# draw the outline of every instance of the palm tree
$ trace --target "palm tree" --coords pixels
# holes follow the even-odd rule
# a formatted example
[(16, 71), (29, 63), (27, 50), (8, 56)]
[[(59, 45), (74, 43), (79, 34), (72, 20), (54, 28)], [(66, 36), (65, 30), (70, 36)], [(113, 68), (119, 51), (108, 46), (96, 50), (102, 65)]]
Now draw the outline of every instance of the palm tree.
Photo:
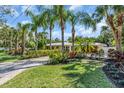
[(68, 17), (72, 27), (72, 50), (74, 50), (75, 37), (75, 26), (78, 22), (79, 20), (78, 19), (78, 15), (73, 13), (73, 11), (68, 11)]
[(29, 23), (25, 24), (18, 23), (18, 26), (22, 33), (22, 38), (21, 36), (22, 40), (22, 46), (21, 44), (22, 50), (22, 55), (24, 55), (25, 51), (25, 47), (26, 37), (26, 33), (30, 25)]
[(38, 48), (38, 44), (37, 33), (38, 28), (40, 24), (39, 20), (39, 16), (37, 15), (36, 15), (30, 11), (27, 11), (26, 14), (31, 17), (31, 19), (32, 23), (30, 24), (31, 28), (32, 31), (35, 32), (35, 42), (36, 46), (35, 44), (35, 50), (39, 49)]
[(58, 5), (53, 7), (54, 13), (57, 19), (57, 21), (58, 21), (61, 28), (62, 40), (62, 54), (64, 51), (64, 35), (65, 25), (67, 18), (67, 12), (63, 5)]
[(92, 17), (92, 16), (87, 13), (83, 12), (79, 12), (78, 14), (79, 18), (79, 23), (85, 27), (85, 29), (87, 29), (92, 28), (94, 32), (96, 29), (96, 22)]
[(111, 5), (108, 6), (106, 5), (102, 6), (97, 6), (97, 7), (94, 14), (93, 13), (93, 18), (95, 19), (97, 23), (101, 22), (101, 20), (105, 20), (107, 24), (110, 28), (113, 34), (114, 40), (115, 38), (116, 46), (116, 50), (121, 52), (122, 50), (122, 32), (123, 22), (124, 10), (124, 6), (122, 5), (113, 5), (115, 6)]
[(52, 9), (46, 9), (44, 12), (44, 14), (46, 18), (47, 26), (49, 27), (50, 37), (50, 49), (52, 49), (51, 42), (52, 44), (52, 31), (54, 27), (54, 24), (56, 20), (56, 16), (54, 15), (52, 7), (50, 8)]

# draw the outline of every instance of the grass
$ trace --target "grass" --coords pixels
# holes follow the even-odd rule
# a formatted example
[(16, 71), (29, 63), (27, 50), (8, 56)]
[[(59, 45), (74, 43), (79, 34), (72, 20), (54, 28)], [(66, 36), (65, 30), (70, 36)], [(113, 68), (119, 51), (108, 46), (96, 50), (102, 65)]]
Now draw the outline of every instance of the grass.
[(16, 56), (8, 55), (8, 54), (4, 52), (0, 52), (0, 63), (3, 62), (14, 62), (18, 61), (21, 57), (20, 56)]
[(68, 64), (58, 65), (48, 65), (36, 67), (29, 69), (26, 71), (18, 75), (14, 78), (3, 85), (1, 86), (0, 87), (5, 88), (12, 88), (10, 87), (19, 88), (78, 88), (98, 88), (107, 88), (114, 87), (110, 81), (107, 78), (101, 68), (103, 65), (104, 64), (96, 61), (88, 60), (82, 60), (82, 62), (77, 62)]

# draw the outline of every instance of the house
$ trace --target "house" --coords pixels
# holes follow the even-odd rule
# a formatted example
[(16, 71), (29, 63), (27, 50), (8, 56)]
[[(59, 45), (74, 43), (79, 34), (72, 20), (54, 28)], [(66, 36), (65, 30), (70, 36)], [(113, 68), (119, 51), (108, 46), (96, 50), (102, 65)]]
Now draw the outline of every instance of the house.
[[(61, 42), (59, 43), (51, 43), (52, 49), (61, 49), (62, 47), (61, 48), (62, 44)], [(64, 46), (65, 50), (71, 51), (72, 47), (72, 43), (66, 42), (64, 42)], [(46, 47), (48, 50), (50, 48), (50, 44), (47, 44)]]
[[(66, 51), (71, 51), (72, 49), (72, 43), (66, 42), (64, 42), (64, 47)], [(52, 49), (61, 49), (62, 43), (61, 42), (59, 43), (51, 43)], [(107, 45), (102, 43), (92, 43), (94, 44), (90, 44), (92, 45), (100, 47), (100, 48), (107, 47)], [(48, 50), (50, 48), (50, 44), (47, 44), (46, 47)], [(75, 44), (76, 47), (78, 44)]]

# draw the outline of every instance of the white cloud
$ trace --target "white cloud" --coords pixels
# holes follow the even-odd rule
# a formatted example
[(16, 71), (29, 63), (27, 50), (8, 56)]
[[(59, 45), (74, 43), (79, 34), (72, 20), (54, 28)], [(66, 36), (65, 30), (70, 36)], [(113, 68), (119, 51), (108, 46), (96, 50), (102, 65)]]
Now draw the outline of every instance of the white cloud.
[(75, 11), (74, 10), (81, 7), (81, 5), (73, 5), (69, 7), (69, 10), (73, 11), (71, 10)]
[(75, 27), (76, 29), (76, 36), (89, 37), (97, 37), (100, 33), (99, 29), (98, 31), (97, 29), (94, 33), (93, 30), (91, 28), (87, 29), (86, 29), (80, 25)]
[(31, 23), (29, 20), (25, 20), (21, 22), (22, 24)]
[(103, 26), (107, 26), (106, 22), (103, 20), (101, 22), (97, 24), (97, 28), (101, 28)]

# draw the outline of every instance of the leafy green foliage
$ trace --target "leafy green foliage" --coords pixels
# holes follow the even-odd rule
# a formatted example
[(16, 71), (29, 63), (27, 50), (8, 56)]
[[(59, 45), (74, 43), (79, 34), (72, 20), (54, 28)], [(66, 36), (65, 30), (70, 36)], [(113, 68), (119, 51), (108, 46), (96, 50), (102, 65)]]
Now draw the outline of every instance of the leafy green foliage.
[(100, 35), (97, 37), (96, 42), (98, 42), (103, 43), (108, 45), (106, 46), (113, 46), (114, 44), (113, 45), (114, 38), (112, 33), (108, 26), (102, 26)]
[(49, 54), (53, 54), (59, 51), (57, 50), (31, 50), (27, 51), (23, 57), (26, 58), (33, 58), (37, 57), (48, 56)]
[(49, 56), (50, 60), (50, 63), (53, 64), (66, 63), (67, 63), (68, 55), (69, 54), (65, 53), (63, 54), (62, 52), (58, 51), (59, 52), (54, 53), (56, 52), (52, 53), (51, 52)]

